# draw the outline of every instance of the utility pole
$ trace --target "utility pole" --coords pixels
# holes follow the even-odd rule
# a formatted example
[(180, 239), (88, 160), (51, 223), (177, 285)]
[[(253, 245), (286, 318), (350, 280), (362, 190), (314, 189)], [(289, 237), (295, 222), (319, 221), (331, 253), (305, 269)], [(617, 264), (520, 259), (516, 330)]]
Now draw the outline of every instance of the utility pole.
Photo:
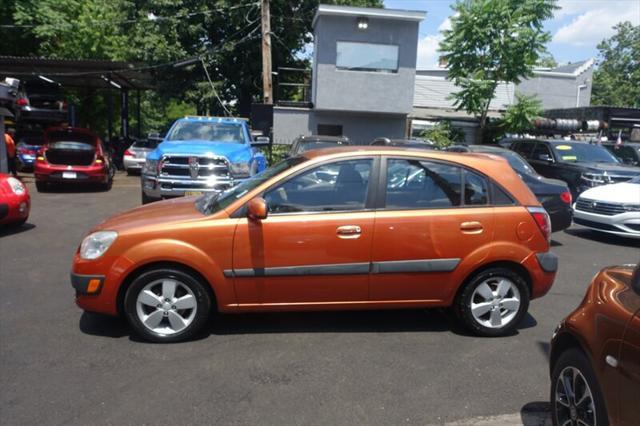
[(270, 24), (270, 9), (269, 0), (261, 0), (261, 17), (262, 39), (262, 62), (263, 84), (263, 100), (264, 104), (273, 104), (272, 75), (271, 45)]

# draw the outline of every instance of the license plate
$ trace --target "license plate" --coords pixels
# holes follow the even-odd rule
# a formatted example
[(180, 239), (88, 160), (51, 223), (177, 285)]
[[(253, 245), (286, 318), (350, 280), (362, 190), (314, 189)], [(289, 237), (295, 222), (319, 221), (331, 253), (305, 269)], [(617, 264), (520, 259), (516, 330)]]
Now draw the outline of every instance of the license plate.
[(76, 179), (77, 177), (77, 176), (76, 172), (63, 172), (62, 175), (63, 179)]
[(201, 195), (202, 193), (202, 191), (185, 191), (184, 195), (187, 196), (192, 196)]

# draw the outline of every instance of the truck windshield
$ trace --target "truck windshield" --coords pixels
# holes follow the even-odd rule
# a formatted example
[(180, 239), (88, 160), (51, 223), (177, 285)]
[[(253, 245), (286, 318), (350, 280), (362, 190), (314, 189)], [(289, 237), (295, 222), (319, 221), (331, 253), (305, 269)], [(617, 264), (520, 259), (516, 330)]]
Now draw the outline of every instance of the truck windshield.
[(589, 144), (584, 142), (565, 142), (557, 144), (551, 144), (557, 156), (561, 162), (591, 162), (614, 163), (619, 163), (618, 159), (612, 154), (604, 148), (602, 146)]
[(171, 141), (179, 141), (198, 140), (233, 143), (246, 143), (245, 135), (242, 124), (230, 123), (204, 122), (188, 121), (179, 121), (171, 130), (167, 136), (166, 140)]
[(236, 186), (220, 193), (209, 193), (202, 196), (195, 200), (195, 205), (198, 211), (205, 215), (211, 215), (227, 207), (246, 194), (271, 178), (305, 161), (305, 157), (290, 157), (263, 171), (248, 179)]

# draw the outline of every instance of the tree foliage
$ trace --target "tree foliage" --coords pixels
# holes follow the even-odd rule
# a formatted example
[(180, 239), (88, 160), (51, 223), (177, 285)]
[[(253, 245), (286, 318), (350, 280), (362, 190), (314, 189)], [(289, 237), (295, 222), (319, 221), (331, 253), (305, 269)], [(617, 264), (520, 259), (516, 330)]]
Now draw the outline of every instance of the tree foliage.
[(450, 121), (444, 120), (439, 122), (429, 129), (426, 130), (421, 133), (421, 137), (422, 137), (435, 143), (440, 148), (444, 148), (453, 144), (463, 143), (465, 139), (464, 131), (459, 128), (452, 126)]
[(532, 120), (541, 115), (542, 109), (542, 105), (539, 99), (535, 96), (529, 96), (519, 93), (515, 93), (516, 102), (508, 107), (499, 122), (501, 129), (506, 133), (511, 133), (522, 134), (533, 128)]
[(598, 44), (599, 56), (599, 64), (594, 74), (592, 94), (592, 105), (611, 105), (615, 106), (640, 107), (640, 25), (634, 26), (629, 22), (622, 22), (614, 27), (616, 34)]
[(503, 82), (519, 83), (522, 79), (532, 75), (532, 70), (545, 50), (545, 45), (550, 39), (550, 34), (543, 30), (544, 21), (552, 17), (556, 6), (556, 0), (460, 0), (452, 7), (455, 13), (451, 19), (451, 30), (445, 31), (443, 40), (439, 47), (448, 65), (448, 78), (454, 81), (461, 90), (453, 94), (456, 107), (476, 116), (480, 122), (481, 129), (485, 129), (488, 109), (498, 83)]

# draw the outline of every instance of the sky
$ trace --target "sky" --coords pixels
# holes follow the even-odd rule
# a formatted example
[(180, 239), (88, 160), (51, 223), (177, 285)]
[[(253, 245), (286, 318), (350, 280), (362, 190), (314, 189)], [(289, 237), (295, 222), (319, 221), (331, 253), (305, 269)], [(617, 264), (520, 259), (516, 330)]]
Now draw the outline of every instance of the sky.
[[(612, 27), (621, 21), (630, 21), (635, 25), (640, 25), (640, 0), (559, 0), (558, 5), (561, 9), (557, 10), (553, 19), (546, 22), (545, 29), (551, 33), (553, 38), (547, 47), (558, 63), (563, 64), (597, 57), (597, 43), (615, 34)], [(439, 31), (449, 28), (449, 18), (452, 13), (451, 6), (455, 0), (384, 0), (385, 8), (427, 11), (426, 19), (420, 24), (417, 69), (432, 68), (437, 65), (438, 53), (438, 44), (442, 37)]]

